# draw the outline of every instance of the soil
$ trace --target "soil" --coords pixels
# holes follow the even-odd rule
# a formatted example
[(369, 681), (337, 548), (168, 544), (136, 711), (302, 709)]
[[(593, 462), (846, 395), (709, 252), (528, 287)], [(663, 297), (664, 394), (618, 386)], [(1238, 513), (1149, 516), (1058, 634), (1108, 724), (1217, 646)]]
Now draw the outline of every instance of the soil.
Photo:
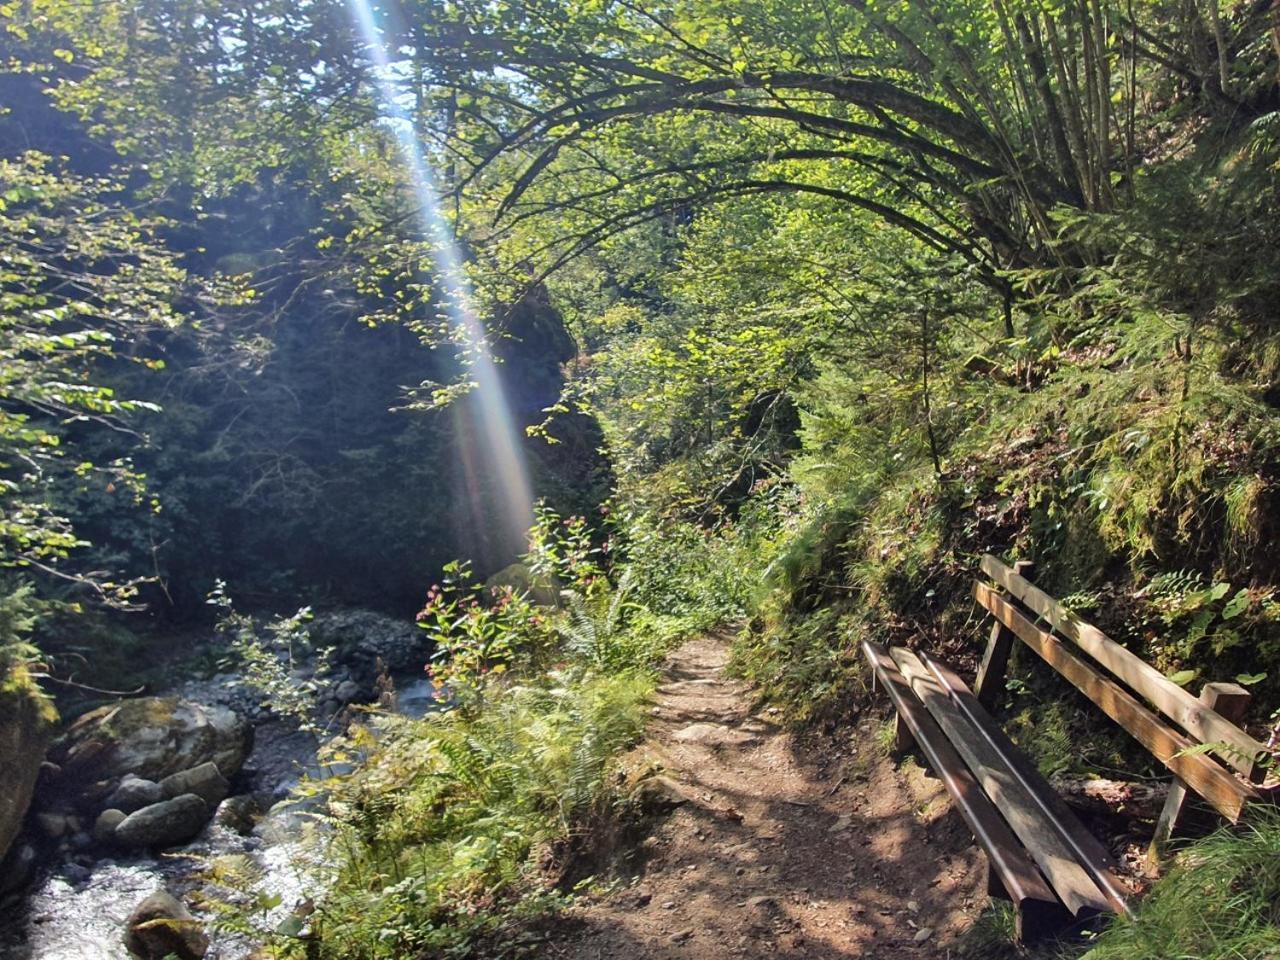
[(776, 957), (787, 958), (914, 958), (954, 956), (957, 941), (987, 903), (985, 861), (940, 783), (911, 760), (895, 764), (875, 743), (878, 718), (826, 738), (800, 738), (754, 707), (749, 687), (726, 676), (728, 640), (707, 635), (688, 642), (671, 656), (656, 696), (647, 738), (623, 763), (650, 808), (668, 809), (641, 844), (633, 875), (607, 892), (582, 899), (560, 919), (540, 955), (561, 960)]

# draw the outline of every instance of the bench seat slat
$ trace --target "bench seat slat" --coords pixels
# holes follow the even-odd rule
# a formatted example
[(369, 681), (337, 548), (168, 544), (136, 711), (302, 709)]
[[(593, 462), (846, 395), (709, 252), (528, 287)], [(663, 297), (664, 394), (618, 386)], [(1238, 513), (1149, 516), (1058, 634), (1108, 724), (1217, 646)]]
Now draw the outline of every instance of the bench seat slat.
[(1033, 861), (981, 788), (939, 726), (916, 696), (885, 648), (868, 640), (862, 643), (863, 651), (877, 678), (933, 770), (943, 782), (968, 826), (986, 852), (993, 869), (1011, 899), (1018, 907), (1023, 926), (1023, 938), (1031, 939), (1060, 927), (1070, 918)]
[(949, 667), (926, 654), (920, 654), (921, 659), (937, 678), (962, 713), (980, 735), (999, 753), (1045, 815), (1049, 819), (1116, 912), (1128, 913), (1127, 892), (1114, 873), (1114, 860), (1106, 849), (1080, 821), (1022, 750), (1015, 745), (980, 703), (974, 693)]
[(1110, 717), (1120, 724), (1170, 770), (1206, 799), (1230, 822), (1237, 822), (1246, 803), (1261, 797), (1257, 791), (1203, 754), (1182, 752), (1195, 748), (1194, 742), (1168, 726), (1130, 694), (1096, 668), (1072, 652), (1050, 632), (1041, 629), (1015, 607), (983, 582), (974, 584), (974, 598)]
[(1148, 664), (1095, 627), (1076, 618), (1057, 601), (988, 553), (981, 561), (981, 570), (1055, 629), (1077, 645), (1095, 660), (1189, 734), (1203, 743), (1223, 743), (1231, 748), (1214, 752), (1227, 763), (1248, 776), (1252, 773), (1256, 758), (1265, 751), (1264, 745)]
[(1089, 873), (1078, 861), (1074, 852), (1049, 820), (1035, 799), (993, 746), (975, 730), (933, 675), (914, 653), (896, 646), (890, 653), (901, 672), (967, 765), (984, 792), (992, 801), (1067, 908), (1077, 918), (1094, 916), (1114, 909)]

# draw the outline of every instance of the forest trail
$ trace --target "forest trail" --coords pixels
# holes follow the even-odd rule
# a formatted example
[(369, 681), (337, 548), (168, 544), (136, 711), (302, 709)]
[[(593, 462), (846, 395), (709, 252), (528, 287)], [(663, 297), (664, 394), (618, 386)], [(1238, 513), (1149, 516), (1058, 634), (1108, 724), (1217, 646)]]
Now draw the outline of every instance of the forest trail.
[(833, 736), (802, 739), (754, 710), (749, 687), (725, 676), (729, 653), (727, 637), (711, 635), (691, 640), (669, 657), (645, 742), (624, 759), (629, 772), (662, 767), (651, 783), (658, 803), (672, 808), (643, 843), (632, 884), (578, 903), (557, 925), (544, 955), (567, 960), (776, 957), (793, 958), (947, 957), (986, 902), (986, 865), (941, 785), (912, 762), (894, 765), (873, 742), (877, 721), (868, 719)]

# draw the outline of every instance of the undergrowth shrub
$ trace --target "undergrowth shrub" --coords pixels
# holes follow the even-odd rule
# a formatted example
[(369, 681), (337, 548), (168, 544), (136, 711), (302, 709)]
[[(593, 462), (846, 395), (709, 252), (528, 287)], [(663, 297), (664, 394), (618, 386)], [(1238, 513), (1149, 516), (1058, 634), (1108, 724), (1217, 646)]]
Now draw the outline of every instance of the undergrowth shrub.
[(606, 677), (550, 673), (544, 681), (492, 690), (484, 710), (473, 714), (451, 711), (416, 720), (385, 718), (377, 721), (378, 734), (363, 726), (330, 748), (328, 762), (363, 757), (354, 774), (324, 783), (340, 866), (315, 918), (317, 956), (327, 958), (393, 958), (458, 951), (512, 919), (553, 905), (557, 901), (538, 876), (538, 853), (572, 830), (583, 814), (601, 800), (610, 759), (642, 731), (643, 705), (654, 683), (649, 672), (632, 669)]

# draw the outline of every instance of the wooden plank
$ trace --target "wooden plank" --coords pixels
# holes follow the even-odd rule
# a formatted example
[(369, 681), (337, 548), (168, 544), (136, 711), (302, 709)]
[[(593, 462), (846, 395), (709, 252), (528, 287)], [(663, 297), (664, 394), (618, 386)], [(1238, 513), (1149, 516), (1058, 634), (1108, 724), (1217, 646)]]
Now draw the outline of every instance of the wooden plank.
[[(1184, 806), (1187, 794), (1187, 786), (1175, 776), (1172, 782), (1147, 852), (1147, 860), (1150, 867), (1156, 868), (1163, 858)], [(1244, 716), (1250, 700), (1250, 694), (1242, 687), (1233, 683), (1208, 683), (1201, 691), (1200, 700), (1212, 709), (1229, 719), (1234, 720)]]
[(934, 676), (915, 654), (905, 648), (895, 647), (890, 652), (900, 671), (966, 764), (986, 795), (995, 805), (1069, 911), (1078, 918), (1112, 911), (1110, 904), (1086, 869), (1077, 861), (1075, 853), (1054, 827), (1030, 793), (1000, 755), (968, 721)]
[(1127, 892), (1114, 873), (1115, 865), (1112, 856), (1078, 819), (1055, 789), (1043, 776), (1024, 752), (1015, 745), (982, 706), (963, 680), (944, 664), (922, 653), (920, 658), (935, 676), (944, 690), (979, 734), (997, 751), (1037, 805), (1046, 819), (1058, 833), (1107, 899), (1115, 912), (1128, 913)]
[(898, 714), (909, 729), (934, 772), (941, 778), (962, 816), (987, 854), (989, 863), (1008, 896), (1018, 908), (1019, 938), (1030, 941), (1061, 929), (1071, 918), (1050, 888), (1034, 862), (981, 788), (939, 726), (912, 691), (908, 682), (884, 648), (870, 641), (863, 641), (862, 647), (879, 684), (889, 696)]
[(1054, 599), (988, 553), (981, 561), (981, 570), (1039, 617), (1079, 647), (1186, 732), (1203, 744), (1223, 743), (1231, 748), (1214, 753), (1249, 778), (1259, 755), (1265, 753), (1265, 747), (1228, 719), (1167, 678), (1159, 671), (1091, 625), (1078, 619)]
[(1194, 749), (1195, 743), (1165, 724), (1134, 697), (1092, 665), (1072, 652), (1050, 632), (1041, 629), (1010, 603), (985, 584), (975, 581), (974, 598), (1015, 633), (1025, 643), (1141, 743), (1169, 769), (1208, 801), (1231, 822), (1237, 822), (1246, 802), (1259, 799), (1258, 792), (1203, 754), (1183, 752)]

